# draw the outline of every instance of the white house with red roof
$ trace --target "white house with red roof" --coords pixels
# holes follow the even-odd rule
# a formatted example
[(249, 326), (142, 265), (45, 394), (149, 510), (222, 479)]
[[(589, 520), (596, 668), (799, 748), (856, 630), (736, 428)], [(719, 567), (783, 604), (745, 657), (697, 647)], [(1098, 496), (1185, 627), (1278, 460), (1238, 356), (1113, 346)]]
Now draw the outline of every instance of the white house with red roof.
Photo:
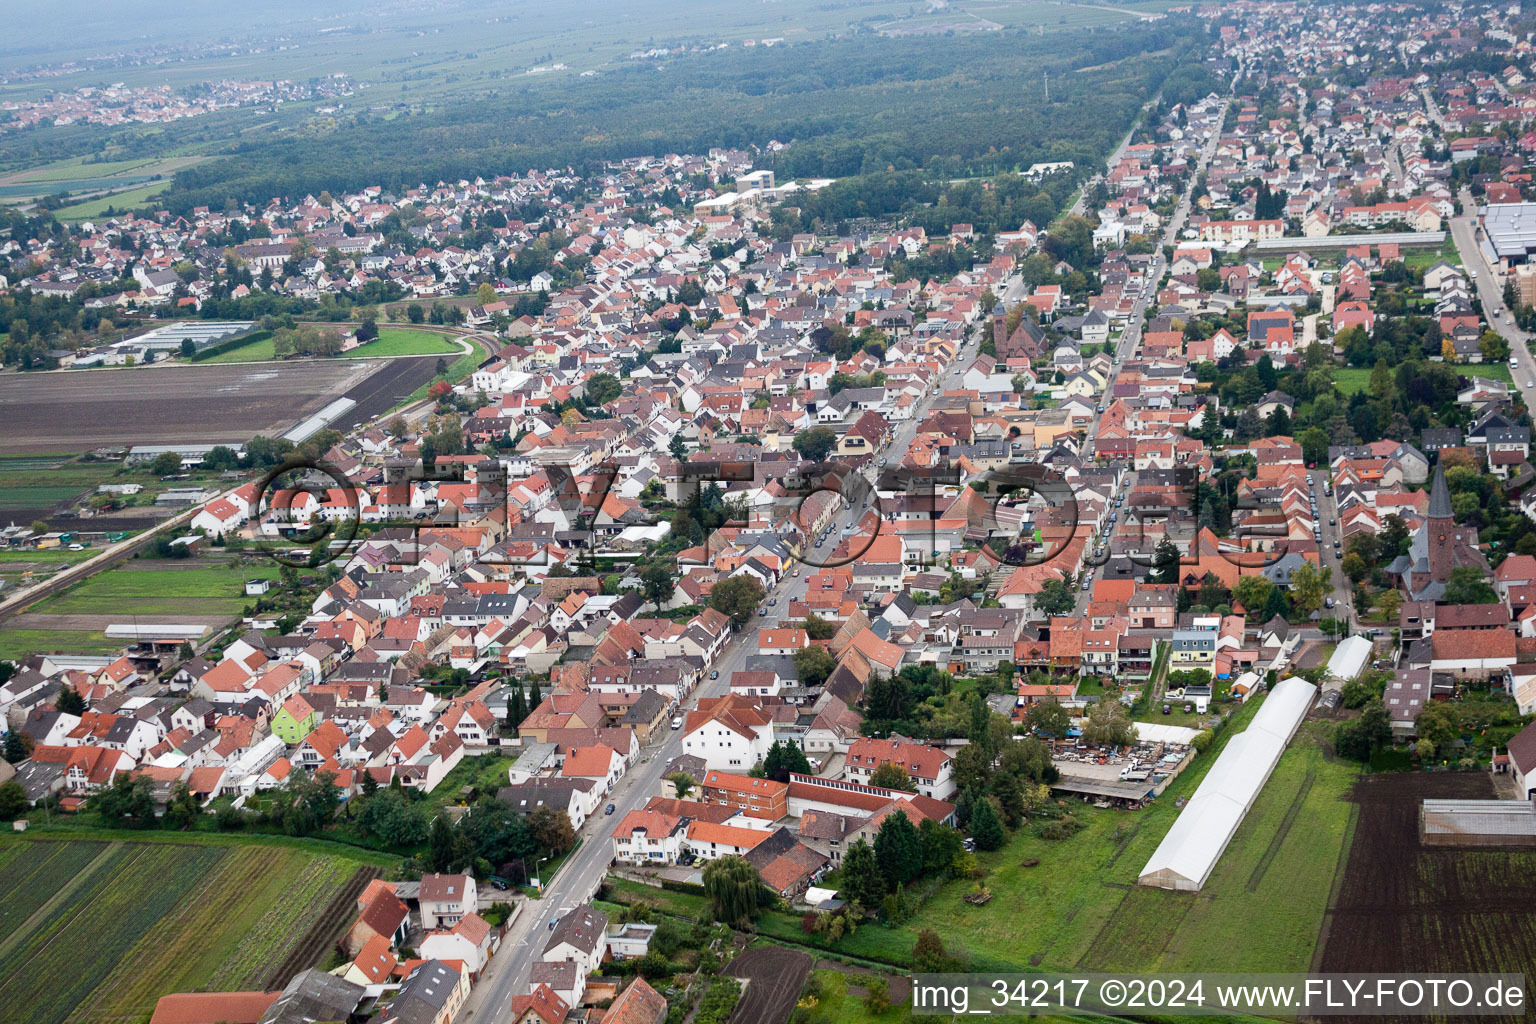
[(945, 751), (898, 736), (887, 739), (861, 737), (850, 744), (845, 761), (844, 778), (867, 786), (876, 769), (885, 764), (894, 764), (902, 768), (912, 780), (920, 794), (939, 800), (947, 800), (957, 789), (952, 776), (952, 758)]

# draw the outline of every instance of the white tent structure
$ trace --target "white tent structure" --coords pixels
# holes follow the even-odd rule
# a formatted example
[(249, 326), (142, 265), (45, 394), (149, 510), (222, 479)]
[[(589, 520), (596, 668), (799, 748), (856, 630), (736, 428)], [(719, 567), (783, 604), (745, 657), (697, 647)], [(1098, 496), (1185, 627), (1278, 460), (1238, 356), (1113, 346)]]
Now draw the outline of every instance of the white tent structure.
[(1325, 677), (1340, 684), (1356, 679), (1364, 669), (1373, 651), (1373, 643), (1363, 636), (1353, 635), (1340, 642), (1330, 658), (1325, 669)]
[(1198, 891), (1205, 883), (1214, 866), (1257, 797), (1315, 697), (1316, 687), (1297, 677), (1282, 681), (1267, 697), (1247, 729), (1229, 741), (1194, 794), (1139, 875), (1139, 884), (1184, 891)]

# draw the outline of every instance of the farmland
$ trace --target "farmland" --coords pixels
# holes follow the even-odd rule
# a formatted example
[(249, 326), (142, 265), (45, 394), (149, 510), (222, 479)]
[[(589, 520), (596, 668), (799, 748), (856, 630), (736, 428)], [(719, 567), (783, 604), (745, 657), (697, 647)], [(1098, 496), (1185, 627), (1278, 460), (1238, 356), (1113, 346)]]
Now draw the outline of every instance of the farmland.
[(347, 859), (276, 846), (136, 841), (126, 834), (123, 841), (0, 840), (0, 955), (8, 965), (0, 984), (2, 1005), (29, 1007), (29, 1019), (44, 1024), (142, 1019), (162, 994), (189, 989), (273, 988), (276, 970), (290, 966), (293, 952), (303, 946), (318, 962), (351, 914), (337, 914), (338, 894), (354, 890), (377, 871)]
[(1321, 971), (1466, 972), (1524, 972), (1536, 959), (1536, 852), (1528, 849), (1483, 849), (1425, 848), (1419, 844), (1417, 824), (1419, 802), (1424, 798), (1491, 799), (1495, 794), (1486, 773), (1389, 773), (1363, 777), (1352, 792), (1359, 818), (1343, 873), (1328, 910), (1328, 927), (1317, 969)]
[(7, 409), (7, 427), (0, 439), (0, 453), (83, 451), (102, 445), (245, 442), (254, 434), (282, 429), (313, 412), (350, 387), (363, 381), (377, 365), (362, 361), (260, 366), (156, 366), (116, 370), (7, 375), (0, 383), (0, 401)]
[[(865, 927), (829, 948), (840, 954), (906, 967), (919, 930), (928, 928), (963, 948), (975, 970), (1076, 969), (1123, 971), (1306, 971), (1314, 957), (1330, 891), (1350, 827), (1352, 806), (1348, 798), (1354, 770), (1326, 756), (1316, 726), (1303, 726), (1199, 895), (1136, 887), (1138, 872), (1176, 818), (1175, 798), (1191, 795), (1225, 740), (1247, 724), (1257, 706), (1251, 702), (1153, 806), (1134, 813), (1071, 803), (1072, 812), (1085, 827), (1071, 839), (1050, 841), (1020, 829), (1000, 851), (978, 855), (995, 898), (979, 908), (960, 899), (970, 883), (951, 881), (939, 887), (909, 922), (899, 928)], [(612, 890), (616, 899), (648, 898), (688, 917), (702, 912), (702, 897), (617, 883)], [(766, 913), (757, 922), (761, 934), (800, 945), (824, 945), (824, 937), (806, 935), (791, 915)], [(1266, 936), (1262, 945), (1251, 941), (1254, 933)]]

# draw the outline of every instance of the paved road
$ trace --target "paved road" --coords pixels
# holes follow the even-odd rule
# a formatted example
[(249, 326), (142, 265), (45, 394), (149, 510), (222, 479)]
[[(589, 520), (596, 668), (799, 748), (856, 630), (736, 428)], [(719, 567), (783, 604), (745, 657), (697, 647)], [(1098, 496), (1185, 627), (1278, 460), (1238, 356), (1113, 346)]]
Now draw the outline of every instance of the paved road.
[[(658, 792), (666, 765), (683, 753), (682, 730), (666, 732), (660, 742), (645, 748), (639, 761), (627, 772), (606, 800), (616, 807), (613, 815), (597, 813), (581, 831), (583, 845), (561, 869), (538, 900), (523, 900), (521, 912), (466, 1003), (464, 1024), (483, 1024), (505, 1020), (512, 998), (526, 991), (532, 964), (538, 960), (554, 920), (572, 908), (588, 902), (606, 874), (612, 856), (611, 829), (629, 810), (640, 808)], [(731, 639), (710, 672), (719, 678), (705, 680), (687, 704), (694, 707), (697, 698), (719, 696), (726, 693), (731, 676), (744, 668), (748, 656), (755, 651), (756, 629), (773, 624), (786, 613), (790, 602), (803, 596), (813, 567), (797, 566), (799, 576), (789, 575), (767, 593), (776, 603)], [(897, 463), (910, 443), (920, 422), (945, 388), (958, 386), (958, 376), (973, 356), (973, 339), (919, 406), (913, 418), (897, 427), (881, 455)], [(861, 507), (843, 510), (831, 523), (832, 534), (815, 555), (825, 559), (833, 550), (844, 526), (853, 525), (865, 512)], [(990, 319), (981, 320), (977, 330), (990, 329)]]
[(1489, 265), (1477, 240), (1480, 230), (1476, 225), (1477, 206), (1469, 190), (1464, 188), (1460, 197), (1463, 213), (1451, 219), (1451, 236), (1457, 247), (1461, 263), (1473, 280), (1485, 320), (1510, 344), (1512, 377), (1528, 409), (1536, 409), (1536, 367), (1533, 363), (1529, 344), (1532, 336), (1507, 320), (1508, 313), (1503, 304), (1503, 279)]

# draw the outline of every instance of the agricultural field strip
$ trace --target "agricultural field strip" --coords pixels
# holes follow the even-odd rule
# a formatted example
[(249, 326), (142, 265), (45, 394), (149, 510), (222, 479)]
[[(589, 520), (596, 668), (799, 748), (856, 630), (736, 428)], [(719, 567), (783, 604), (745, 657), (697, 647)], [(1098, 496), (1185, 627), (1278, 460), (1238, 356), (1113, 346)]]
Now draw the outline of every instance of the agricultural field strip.
[[(142, 843), (127, 841), (0, 845), (0, 914), (7, 925), (25, 919), (3, 939), (8, 971), (0, 986), (0, 1002), (24, 1001), (43, 1024), (72, 1021), (114, 1024), (145, 1019), (159, 995), (178, 989), (238, 989), (263, 984), (274, 963), (282, 962), (319, 925), (334, 901), (329, 895), (345, 890), (361, 869), (354, 861), (275, 847)], [(82, 972), (72, 952), (90, 948), (89, 969)], [(54, 892), (40, 882), (61, 877), (70, 881)]]

